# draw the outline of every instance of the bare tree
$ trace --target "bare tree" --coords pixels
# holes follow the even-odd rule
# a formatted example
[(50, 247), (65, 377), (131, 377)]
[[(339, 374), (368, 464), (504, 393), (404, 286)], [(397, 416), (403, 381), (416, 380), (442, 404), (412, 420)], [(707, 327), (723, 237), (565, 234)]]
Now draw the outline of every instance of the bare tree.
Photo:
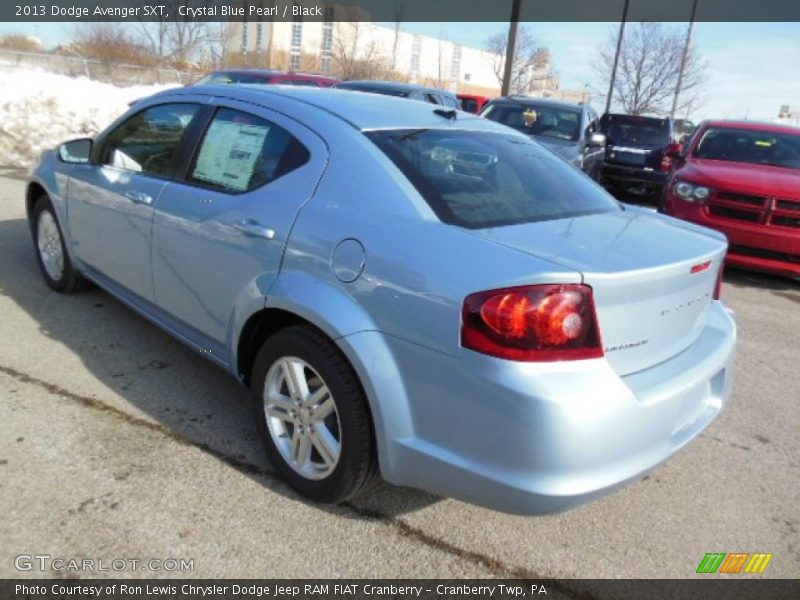
[(400, 28), (408, 2), (408, 0), (395, 0), (394, 7), (394, 36), (392, 58), (391, 66), (393, 70), (397, 68), (397, 55), (401, 30)]
[(141, 22), (139, 26), (140, 37), (152, 54), (177, 66), (184, 66), (197, 59), (201, 59), (205, 62), (213, 60), (215, 54), (220, 52), (218, 48), (212, 48), (211, 44), (219, 43), (220, 24), (196, 19), (189, 16), (179, 17), (179, 6), (188, 6), (199, 8), (208, 5), (208, 0), (162, 0), (161, 2), (166, 8), (157, 20), (149, 22)]
[(141, 65), (148, 65), (154, 63), (154, 56), (119, 23), (109, 22), (91, 22), (78, 24), (75, 29), (72, 38), (72, 42), (63, 50), (69, 53), (83, 58), (96, 60), (106, 63), (121, 63)]
[[(613, 99), (628, 114), (664, 114), (668, 112), (677, 85), (686, 33), (668, 28), (662, 23), (631, 23), (626, 29), (620, 54)], [(678, 112), (688, 115), (686, 111), (699, 104), (702, 86), (706, 79), (706, 66), (694, 47), (690, 46), (686, 61), (679, 100)], [(607, 89), (610, 79), (618, 33), (614, 32), (600, 49), (593, 67), (602, 89)]]
[(343, 79), (384, 79), (388, 78), (397, 79), (393, 74), (393, 70), (382, 54), (378, 45), (375, 40), (366, 29), (370, 26), (363, 22), (342, 22), (336, 23), (332, 53), (335, 75)]
[(0, 49), (5, 50), (24, 52), (43, 52), (43, 47), (41, 41), (34, 37), (18, 34), (9, 34), (0, 37)]
[[(525, 92), (535, 71), (546, 65), (549, 53), (545, 48), (539, 46), (528, 28), (521, 26), (518, 31), (515, 54), (511, 72), (512, 72), (509, 90), (513, 93), (520, 94)], [(498, 81), (502, 86), (504, 74), (505, 58), (507, 47), (507, 32), (500, 32), (491, 36), (486, 40), (485, 47), (486, 51), (494, 55), (493, 60), (493, 69)]]

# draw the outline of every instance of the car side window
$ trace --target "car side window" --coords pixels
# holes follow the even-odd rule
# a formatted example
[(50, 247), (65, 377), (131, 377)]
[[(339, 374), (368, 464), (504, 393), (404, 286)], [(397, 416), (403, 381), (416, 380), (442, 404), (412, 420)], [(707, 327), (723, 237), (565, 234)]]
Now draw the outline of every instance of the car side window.
[(461, 108), (459, 103), (458, 100), (453, 98), (449, 96), (442, 96), (443, 102), (444, 100), (444, 105), (449, 107), (452, 108), (459, 109)]
[(264, 185), (304, 165), (310, 158), (310, 153), (300, 142), (287, 131), (274, 123), (250, 114), (231, 109), (222, 108), (217, 111), (206, 132), (191, 169), (189, 180), (201, 185), (235, 193), (248, 191)]
[(427, 102), (435, 104), (441, 104), (439, 98), (435, 95), (431, 93), (424, 93), (424, 98)]
[(108, 135), (101, 160), (103, 164), (130, 171), (167, 177), (172, 175), (174, 155), (182, 137), (200, 107), (195, 104), (164, 104), (145, 109), (128, 119)]

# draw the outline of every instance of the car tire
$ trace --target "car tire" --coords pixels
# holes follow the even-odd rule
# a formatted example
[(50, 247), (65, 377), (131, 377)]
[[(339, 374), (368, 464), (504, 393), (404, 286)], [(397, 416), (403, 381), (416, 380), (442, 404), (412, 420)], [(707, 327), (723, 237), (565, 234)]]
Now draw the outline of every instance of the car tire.
[(61, 227), (59, 223), (51, 199), (46, 195), (42, 195), (35, 203), (32, 218), (31, 227), (36, 257), (40, 270), (45, 281), (50, 288), (59, 293), (70, 294), (90, 289), (92, 286), (73, 266), (66, 249)]
[(253, 411), (259, 433), (270, 461), (290, 487), (310, 500), (326, 503), (340, 502), (351, 497), (375, 480), (378, 470), (373, 429), (367, 401), (358, 379), (346, 359), (328, 338), (310, 326), (298, 325), (279, 331), (266, 340), (255, 358), (251, 387)]

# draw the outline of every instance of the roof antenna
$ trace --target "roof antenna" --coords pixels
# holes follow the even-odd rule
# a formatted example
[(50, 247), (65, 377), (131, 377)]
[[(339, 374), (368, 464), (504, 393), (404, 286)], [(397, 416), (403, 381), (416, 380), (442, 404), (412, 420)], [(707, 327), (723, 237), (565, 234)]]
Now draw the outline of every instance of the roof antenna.
[(457, 111), (454, 109), (434, 109), (434, 113), (438, 115), (451, 120), (457, 118)]

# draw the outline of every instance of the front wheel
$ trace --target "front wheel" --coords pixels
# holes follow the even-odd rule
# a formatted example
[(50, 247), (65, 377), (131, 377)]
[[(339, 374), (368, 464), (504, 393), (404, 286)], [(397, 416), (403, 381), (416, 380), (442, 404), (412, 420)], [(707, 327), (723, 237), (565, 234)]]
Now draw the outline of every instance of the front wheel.
[(74, 293), (91, 287), (88, 283), (73, 266), (67, 253), (60, 226), (57, 220), (55, 211), (49, 196), (43, 195), (35, 203), (32, 219), (32, 230), (37, 260), (43, 277), (48, 286), (59, 293)]
[(267, 340), (256, 357), (251, 387), (254, 413), (261, 438), (271, 462), (293, 489), (312, 500), (322, 502), (338, 502), (351, 497), (369, 483), (378, 471), (372, 425), (365, 395), (350, 366), (334, 345), (319, 332), (309, 326), (295, 326), (278, 332)]

